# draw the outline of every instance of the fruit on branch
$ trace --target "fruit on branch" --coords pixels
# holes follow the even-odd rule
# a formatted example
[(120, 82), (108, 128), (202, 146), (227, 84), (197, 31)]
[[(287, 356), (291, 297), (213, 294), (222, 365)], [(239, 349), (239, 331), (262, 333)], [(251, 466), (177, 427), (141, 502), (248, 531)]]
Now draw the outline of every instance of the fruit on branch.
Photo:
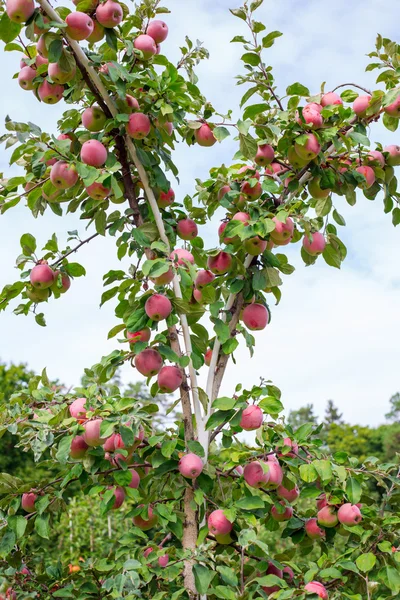
[(78, 398), (71, 403), (69, 407), (70, 416), (79, 420), (85, 420), (87, 417), (87, 410), (85, 407), (87, 399), (85, 398)]
[(33, 80), (37, 75), (36, 70), (29, 66), (24, 66), (21, 70), (18, 75), (18, 82), (21, 88), (28, 91), (33, 90), (34, 86), (33, 84)]
[(281, 485), (283, 480), (283, 471), (276, 456), (270, 454), (267, 459), (268, 471), (269, 475), (269, 479), (266, 485), (267, 489), (275, 489)]
[(317, 500), (316, 505), (318, 510), (320, 510), (326, 506), (328, 505), (327, 497), (325, 493), (323, 493)]
[(51, 83), (45, 80), (39, 85), (37, 92), (39, 97), (41, 101), (47, 104), (56, 104), (62, 99), (64, 90), (63, 86), (55, 83)]
[[(270, 166), (265, 169), (265, 173), (269, 175), (274, 175), (274, 174), (278, 175), (288, 171), (288, 169), (280, 164), (276, 162), (272, 162)], [(299, 158), (295, 152), (294, 148), (292, 148), (293, 151), (297, 158)]]
[(176, 366), (164, 366), (161, 370), (158, 375), (158, 383), (159, 389), (161, 393), (173, 393), (181, 386), (183, 379), (182, 373), (181, 369)]
[(37, 497), (36, 493), (30, 492), (29, 493), (25, 493), (22, 495), (21, 504), (22, 509), (29, 513), (35, 512), (36, 508), (35, 509), (35, 504)]
[(108, 28), (113, 28), (120, 24), (123, 18), (123, 11), (121, 6), (119, 3), (112, 0), (106, 0), (106, 2), (98, 5), (96, 9), (96, 19), (103, 27)]
[(288, 566), (286, 566), (283, 570), (283, 578), (289, 583), (291, 583), (293, 581), (294, 577), (294, 573), (292, 569)]
[(131, 472), (132, 477), (131, 481), (128, 486), (129, 487), (133, 489), (137, 489), (139, 487), (140, 481), (140, 477), (136, 470), (134, 469), (130, 469), (130, 474)]
[(375, 182), (375, 174), (372, 168), (367, 166), (360, 166), (356, 168), (356, 171), (364, 176), (366, 181), (358, 184), (358, 187), (360, 187), (363, 189), (367, 189), (371, 187)]
[(127, 94), (126, 97), (126, 102), (130, 108), (134, 109), (135, 110), (140, 110), (140, 106), (138, 100), (134, 97), (131, 95)]
[(400, 146), (398, 145), (389, 145), (384, 148), (384, 152), (388, 153), (388, 156), (386, 160), (388, 165), (391, 166), (396, 166), (400, 165)]
[(296, 120), (299, 125), (304, 125), (304, 122), (311, 127), (320, 128), (323, 126), (323, 120), (322, 116), (319, 111), (312, 108), (307, 108), (307, 106), (303, 108), (302, 115), (304, 120), (303, 122), (298, 112), (296, 110)]
[(210, 284), (215, 280), (215, 276), (211, 271), (207, 270), (201, 270), (197, 272), (197, 273), (195, 281), (195, 287), (200, 290), (202, 290), (205, 286)]
[(283, 440), (284, 446), (291, 448), (294, 452), (288, 452), (282, 453), (284, 452), (279, 452), (278, 447), (276, 450), (279, 455), (284, 456), (295, 458), (299, 451), (299, 447), (297, 443), (298, 442), (292, 441), (290, 437), (285, 437)]
[(214, 145), (217, 141), (211, 128), (207, 123), (203, 123), (199, 128), (195, 130), (195, 137), (196, 141), (200, 146), (205, 147), (210, 147)]
[(263, 144), (258, 146), (257, 152), (254, 161), (257, 165), (262, 166), (269, 164), (274, 160), (275, 154), (274, 150), (272, 146), (268, 144)]
[(89, 447), (86, 443), (83, 436), (79, 435), (73, 438), (71, 442), (70, 451), (70, 457), (73, 459), (81, 459), (85, 456), (87, 451)]
[(307, 165), (309, 161), (306, 159), (302, 159), (297, 153), (294, 146), (291, 146), (288, 150), (287, 156), (288, 160), (293, 168), (297, 170), (301, 169)]
[(48, 65), (48, 59), (44, 57), (43, 57), (38, 54), (35, 59), (35, 64), (37, 68), (38, 68), (43, 65)]
[(85, 188), (86, 193), (87, 191), (88, 196), (95, 200), (99, 201), (103, 200), (109, 196), (111, 192), (111, 188), (106, 188), (103, 184), (98, 182), (95, 182), (89, 186)]
[(275, 505), (272, 507), (271, 511), (271, 515), (273, 519), (279, 522), (287, 521), (291, 519), (293, 515), (293, 508), (290, 506), (286, 506), (284, 502), (279, 502), (282, 506), (286, 507), (284, 512), (279, 512), (279, 511)]
[(58, 161), (51, 167), (50, 176), (50, 180), (55, 187), (59, 190), (64, 190), (70, 188), (74, 186), (78, 180), (78, 175), (74, 165), (70, 165), (64, 161)]
[(187, 219), (182, 219), (178, 221), (177, 226), (177, 233), (180, 238), (184, 240), (190, 240), (195, 238), (198, 234), (198, 228), (196, 222), (189, 218), (185, 218)]
[(374, 162), (379, 164), (382, 168), (385, 167), (385, 159), (383, 155), (380, 151), (374, 150), (373, 150), (368, 153), (366, 160), (369, 162), (375, 163)]
[[(147, 515), (147, 519), (146, 519), (139, 515), (133, 517), (133, 521), (134, 525), (143, 531), (146, 531), (151, 529), (157, 524), (158, 520), (158, 515), (154, 514), (151, 506), (148, 506), (146, 511)], [(139, 505), (142, 507), (145, 505)]]
[(223, 274), (227, 273), (230, 269), (232, 265), (232, 259), (231, 255), (225, 252), (221, 251), (216, 255), (209, 257), (207, 263), (208, 270), (217, 275)]
[(146, 327), (144, 329), (133, 332), (127, 331), (126, 336), (127, 334), (127, 338), (131, 344), (134, 344), (138, 342), (147, 342), (149, 341), (151, 336), (151, 332), (150, 328)]
[(317, 512), (317, 520), (319, 525), (321, 525), (326, 528), (330, 528), (335, 527), (338, 523), (338, 519), (336, 511), (334, 507), (327, 505)]
[(93, 33), (94, 25), (92, 19), (84, 12), (77, 11), (69, 13), (65, 20), (67, 27), (65, 31), (68, 36), (72, 39), (77, 41), (81, 41), (86, 39)]
[(113, 452), (115, 449), (115, 444), (116, 434), (114, 433), (108, 437), (103, 445), (103, 448), (105, 452)]
[(322, 96), (321, 103), (322, 107), (324, 107), (334, 105), (343, 105), (343, 102), (339, 95), (334, 92), (330, 92), (328, 93), (327, 93)]
[(164, 131), (170, 136), (172, 135), (174, 127), (172, 122), (167, 121), (163, 122), (160, 122), (157, 118), (155, 121), (155, 124), (158, 129), (162, 129)]
[(152, 20), (149, 24), (146, 30), (146, 34), (152, 37), (155, 42), (159, 44), (166, 40), (168, 33), (168, 27), (164, 21), (158, 20)]
[(95, 167), (99, 167), (103, 166), (107, 159), (107, 150), (103, 144), (99, 141), (95, 139), (92, 139), (85, 142), (82, 146), (80, 155), (82, 162), (88, 165)]
[(155, 550), (151, 547), (149, 547), (145, 549), (143, 553), (144, 558), (146, 558)]
[(133, 113), (129, 116), (129, 120), (126, 127), (127, 132), (132, 138), (140, 140), (145, 138), (149, 135), (151, 128), (151, 123), (149, 118), (146, 114), (139, 112)]
[(163, 365), (163, 361), (161, 355), (157, 351), (152, 348), (148, 348), (136, 355), (134, 361), (136, 369), (145, 377), (151, 377), (159, 373)]
[(353, 110), (357, 116), (361, 117), (365, 117), (370, 104), (371, 96), (369, 95), (362, 95), (355, 99), (355, 100), (353, 104)]
[(303, 247), (308, 254), (315, 256), (322, 253), (326, 246), (326, 242), (324, 236), (319, 232), (315, 232), (308, 235), (303, 236)]
[(142, 52), (143, 56), (143, 60), (147, 61), (154, 56), (157, 52), (157, 47), (155, 41), (150, 35), (142, 34), (135, 39), (134, 43), (134, 47), (138, 50)]
[(262, 330), (267, 326), (269, 319), (269, 314), (267, 309), (263, 304), (254, 303), (245, 307), (243, 311), (242, 318), (243, 323), (245, 324), (247, 328), (253, 331)]
[(173, 281), (175, 275), (173, 269), (170, 267), (167, 272), (164, 273), (159, 276), (151, 278), (150, 278), (152, 282), (156, 285), (162, 286), (167, 285)]
[[(114, 502), (112, 506), (113, 511), (114, 510), (119, 509), (122, 505), (125, 499), (126, 494), (124, 488), (120, 486), (118, 486), (114, 488)], [(108, 488), (111, 489), (113, 488)]]
[(323, 106), (322, 105), (318, 103), (313, 102), (305, 105), (305, 109), (310, 110), (314, 110), (320, 113), (322, 112), (323, 108)]
[(211, 348), (207, 350), (204, 356), (205, 365), (209, 367), (211, 363), (212, 353), (213, 355), (213, 351)]
[(232, 529), (233, 525), (226, 517), (222, 509), (218, 509), (210, 513), (207, 522), (208, 528), (210, 532), (214, 535), (225, 535), (229, 533)]
[[(279, 578), (283, 580), (283, 571), (279, 568), (275, 566), (272, 562), (269, 562), (268, 568), (267, 569), (265, 573), (265, 575), (274, 575)], [(264, 592), (268, 595), (280, 590), (280, 586), (276, 585), (274, 586), (263, 586), (262, 588)]]
[(263, 487), (269, 482), (270, 476), (270, 471), (266, 462), (254, 461), (247, 464), (244, 468), (243, 475), (246, 482), (250, 487), (258, 488)]
[(6, 0), (6, 11), (9, 18), (12, 21), (19, 24), (24, 23), (33, 15), (35, 8), (33, 0)]
[(47, 59), (48, 57), (48, 49), (45, 42), (46, 42), (46, 38), (42, 35), (39, 39), (36, 45), (36, 49), (38, 54), (42, 57)]
[(224, 185), (218, 192), (218, 198), (219, 202), (225, 195), (231, 191), (231, 189), (229, 185)]
[(60, 294), (62, 294), (68, 291), (71, 285), (71, 281), (69, 277), (65, 272), (55, 271), (55, 278), (54, 282), (51, 287), (51, 290)]
[(241, 222), (246, 226), (248, 225), (250, 220), (250, 216), (248, 213), (242, 212), (238, 212), (233, 215), (232, 220), (236, 220)]
[(174, 202), (175, 198), (175, 194), (172, 188), (170, 188), (167, 192), (159, 191), (156, 198), (157, 204), (160, 208), (166, 209), (168, 207)]
[(397, 118), (400, 118), (400, 93), (397, 98), (394, 101), (394, 102), (384, 108), (384, 112), (390, 116)]
[(74, 67), (68, 71), (63, 71), (60, 67), (58, 63), (50, 63), (48, 67), (48, 73), (53, 82), (60, 84), (64, 84), (72, 80), (76, 73), (76, 67)]
[(350, 526), (354, 526), (362, 521), (362, 515), (360, 510), (358, 506), (350, 503), (346, 503), (341, 506), (338, 511), (338, 518), (339, 522), (345, 525)]
[(218, 230), (218, 235), (221, 241), (222, 240), (225, 244), (229, 244), (232, 243), (239, 238), (235, 237), (231, 237), (223, 236), (225, 230), (228, 224), (228, 222), (222, 222), (219, 227)]
[(105, 33), (104, 28), (97, 20), (93, 19), (93, 30), (91, 34), (87, 37), (87, 41), (92, 44), (97, 42), (104, 38)]
[(189, 453), (183, 456), (182, 456), (179, 462), (178, 467), (180, 474), (185, 477), (190, 479), (194, 479), (198, 477), (201, 473), (203, 469), (203, 463), (200, 457), (193, 453)]
[(101, 418), (97, 418), (86, 422), (83, 425), (85, 432), (83, 435), (85, 441), (88, 446), (93, 447), (101, 446), (106, 440), (100, 436), (100, 432), (101, 424), (103, 420)]
[(49, 265), (45, 263), (41, 263), (33, 267), (30, 274), (30, 281), (33, 287), (38, 289), (49, 288), (54, 282), (55, 274)]
[(321, 147), (317, 138), (313, 133), (309, 133), (306, 137), (308, 137), (304, 145), (298, 142), (295, 142), (294, 148), (299, 157), (303, 160), (310, 161), (314, 159), (321, 151)]
[(168, 554), (164, 554), (158, 558), (158, 564), (161, 568), (165, 568), (167, 565), (169, 561), (169, 556)]
[(106, 116), (101, 108), (96, 105), (94, 105), (85, 109), (81, 116), (83, 126), (89, 131), (93, 132), (97, 132), (103, 129), (106, 122)]
[(241, 192), (245, 198), (249, 201), (253, 201), (257, 199), (261, 196), (262, 192), (262, 187), (258, 180), (253, 187), (249, 181), (244, 181), (241, 185)]
[(278, 497), (286, 500), (291, 503), (295, 502), (299, 496), (300, 492), (298, 487), (296, 484), (292, 489), (288, 489), (281, 485), (277, 488), (277, 493)]
[(257, 429), (262, 426), (263, 418), (263, 412), (259, 406), (253, 405), (249, 405), (243, 410), (240, 423), (240, 427), (246, 431), (252, 431)]
[(308, 190), (311, 196), (318, 199), (321, 198), (326, 198), (330, 195), (331, 191), (330, 189), (323, 189), (320, 187), (321, 177), (317, 176), (312, 178), (308, 184)]
[(286, 218), (285, 222), (280, 221), (277, 217), (272, 217), (275, 224), (275, 229), (270, 233), (270, 237), (273, 242), (278, 245), (283, 245), (287, 243), (287, 240), (292, 238), (294, 230), (294, 224), (293, 220), (289, 217)]
[(150, 296), (147, 300), (145, 304), (145, 312), (149, 318), (155, 321), (160, 321), (167, 318), (170, 314), (172, 310), (172, 305), (170, 300), (165, 296), (157, 293)]
[(45, 301), (49, 298), (50, 293), (50, 289), (48, 288), (41, 289), (27, 288), (25, 292), (29, 300), (33, 301), (33, 302), (37, 303)]
[(308, 519), (305, 525), (305, 530), (308, 537), (313, 540), (318, 539), (325, 539), (325, 530), (321, 529), (318, 524), (318, 522), (316, 518), (310, 518), (312, 519)]
[(192, 254), (186, 249), (178, 248), (179, 249), (174, 249), (171, 253), (169, 258), (176, 264), (182, 267), (186, 267), (188, 262), (194, 266), (194, 258)]
[(323, 600), (328, 600), (328, 593), (324, 585), (320, 583), (315, 581), (312, 581), (305, 585), (304, 589), (308, 592), (312, 593), (318, 596)]

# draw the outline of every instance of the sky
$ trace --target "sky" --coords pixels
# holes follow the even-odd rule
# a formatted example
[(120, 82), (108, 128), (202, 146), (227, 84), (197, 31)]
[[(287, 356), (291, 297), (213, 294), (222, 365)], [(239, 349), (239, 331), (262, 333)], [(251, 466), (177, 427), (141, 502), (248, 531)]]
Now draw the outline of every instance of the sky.
[[(284, 276), (283, 297), (278, 307), (271, 302), (272, 320), (265, 331), (256, 333), (257, 344), (254, 358), (250, 360), (247, 349), (242, 346), (236, 354), (236, 364), (228, 367), (221, 395), (230, 395), (240, 380), (247, 389), (258, 382), (260, 377), (273, 380), (282, 391), (282, 400), (287, 411), (312, 403), (321, 419), (328, 399), (334, 400), (348, 422), (375, 425), (384, 421), (391, 395), (400, 390), (398, 375), (400, 327), (398, 307), (400, 302), (400, 229), (392, 226), (390, 216), (384, 214), (381, 199), (370, 202), (360, 195), (355, 207), (349, 207), (343, 198), (334, 197), (334, 204), (348, 224), (339, 232), (348, 249), (348, 257), (340, 271), (327, 266), (321, 257), (315, 266), (305, 268), (299, 256), (299, 245), (287, 248), (288, 259), (297, 268), (293, 276)], [(265, 23), (268, 31), (280, 30), (284, 35), (265, 54), (265, 61), (273, 66), (278, 90), (282, 95), (289, 84), (299, 81), (317, 94), (324, 80), (328, 91), (340, 83), (352, 82), (374, 89), (376, 73), (365, 72), (377, 33), (396, 40), (400, 11), (395, 1), (378, 10), (376, 0), (337, 0), (333, 3), (310, 0), (303, 4), (296, 0), (265, 0), (256, 18)], [(97, 238), (81, 249), (77, 259), (87, 269), (87, 277), (74, 280), (67, 295), (44, 306), (47, 328), (40, 328), (31, 317), (15, 316), (10, 309), (0, 315), (1, 346), (0, 359), (9, 362), (24, 362), (37, 372), (47, 365), (48, 374), (70, 385), (77, 385), (84, 368), (93, 364), (118, 346), (116, 339), (107, 341), (106, 334), (118, 321), (114, 315), (112, 301), (99, 309), (103, 272), (119, 267), (112, 238)], [(236, 85), (235, 76), (243, 71), (240, 61), (242, 45), (228, 43), (236, 35), (247, 35), (244, 23), (230, 14), (228, 8), (237, 8), (233, 0), (164, 0), (172, 12), (164, 17), (171, 33), (162, 48), (173, 62), (178, 61), (185, 36), (202, 41), (211, 54), (197, 69), (200, 88), (220, 113), (236, 110), (244, 89)], [(47, 211), (44, 217), (35, 220), (21, 204), (0, 217), (2, 260), (0, 287), (19, 278), (14, 262), (20, 252), (19, 239), (24, 232), (32, 232), (36, 237), (40, 248), (55, 231), (62, 247), (68, 230), (78, 229), (83, 239), (85, 230), (77, 215), (65, 215), (60, 218)], [(65, 108), (62, 103), (52, 106), (40, 104), (12, 78), (19, 68), (18, 52), (2, 53), (2, 80), (4, 84), (0, 98), (0, 123), (8, 115), (15, 120), (29, 120), (55, 134), (57, 121)], [(194, 192), (195, 178), (206, 179), (210, 167), (230, 161), (236, 149), (235, 142), (225, 141), (210, 148), (178, 146), (174, 158), (179, 168), (181, 185), (173, 184), (178, 199)], [(400, 132), (392, 133), (375, 124), (371, 131), (371, 142), (398, 144)], [(216, 244), (217, 221), (200, 230), (211, 247)], [(8, 156), (2, 147), (0, 155), (0, 171), (9, 175)], [(138, 379), (136, 372), (126, 365), (121, 373), (125, 382)], [(200, 376), (200, 385), (205, 386), (206, 366)]]

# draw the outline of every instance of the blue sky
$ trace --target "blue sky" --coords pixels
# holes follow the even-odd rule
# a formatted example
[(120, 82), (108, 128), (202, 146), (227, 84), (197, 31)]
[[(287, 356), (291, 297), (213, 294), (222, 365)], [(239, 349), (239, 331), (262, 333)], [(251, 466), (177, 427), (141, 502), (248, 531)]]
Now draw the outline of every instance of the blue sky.
[[(298, 257), (299, 247), (288, 248), (290, 261), (296, 266), (296, 272), (285, 280), (282, 300), (278, 308), (272, 305), (273, 319), (267, 329), (257, 335), (256, 355), (251, 361), (244, 347), (237, 354), (237, 367), (230, 366), (222, 392), (230, 395), (240, 377), (247, 387), (257, 382), (260, 376), (273, 380), (282, 389), (284, 405), (289, 409), (312, 402), (321, 416), (328, 398), (334, 399), (349, 421), (375, 424), (383, 421), (390, 395), (398, 390), (399, 288), (400, 228), (394, 229), (388, 216), (383, 214), (381, 199), (371, 202), (360, 196), (356, 206), (350, 209), (339, 196), (334, 199), (335, 207), (346, 217), (347, 227), (340, 231), (350, 253), (341, 272), (328, 267), (321, 259), (313, 268), (305, 268)], [(395, 3), (387, 4), (385, 10), (378, 10), (376, 0), (326, 2), (287, 0), (279, 2), (265, 0), (256, 17), (265, 23), (268, 31), (279, 30), (285, 33), (265, 55), (266, 62), (273, 65), (276, 80), (281, 93), (291, 83), (299, 81), (317, 93), (321, 82), (326, 80), (326, 89), (351, 81), (373, 89), (376, 75), (364, 72), (378, 32), (394, 40), (398, 30), (400, 9)], [(78, 260), (86, 266), (88, 277), (76, 280), (65, 297), (46, 306), (47, 329), (40, 328), (29, 318), (14, 316), (11, 311), (0, 314), (0, 328), (2, 332), (1, 359), (9, 361), (24, 361), (37, 371), (47, 365), (49, 374), (71, 385), (77, 384), (84, 366), (89, 366), (114, 348), (115, 342), (106, 342), (106, 332), (116, 323), (111, 302), (98, 309), (102, 286), (102, 274), (118, 264), (112, 240), (97, 239), (81, 250)], [(244, 90), (233, 79), (242, 69), (239, 59), (243, 49), (238, 44), (228, 44), (234, 35), (246, 35), (245, 25), (229, 13), (228, 8), (237, 6), (227, 1), (165, 1), (173, 13), (165, 17), (171, 34), (163, 47), (171, 60), (177, 60), (185, 35), (202, 40), (211, 53), (210, 60), (202, 63), (197, 70), (202, 90), (220, 112), (235, 109)], [(67, 230), (77, 229), (84, 238), (84, 230), (76, 215), (59, 218), (48, 212), (44, 218), (35, 221), (22, 205), (0, 217), (0, 231), (3, 253), (0, 287), (19, 276), (13, 265), (19, 252), (19, 238), (24, 232), (31, 231), (42, 246), (54, 231), (64, 244)], [(42, 106), (12, 78), (18, 68), (19, 58), (16, 52), (7, 54), (2, 65), (4, 85), (0, 99), (0, 121), (8, 114), (16, 120), (30, 120), (53, 133), (64, 106)], [(181, 187), (174, 186), (178, 198), (193, 192), (195, 177), (206, 178), (210, 167), (230, 160), (236, 148), (230, 141), (209, 149), (178, 147), (175, 158), (180, 170)], [(398, 144), (400, 133), (390, 133), (380, 125), (373, 125), (371, 140)], [(201, 231), (211, 245), (215, 243), (217, 222)], [(8, 173), (8, 159), (3, 150), (0, 156), (0, 170)], [(128, 366), (123, 374), (125, 380), (137, 378)]]

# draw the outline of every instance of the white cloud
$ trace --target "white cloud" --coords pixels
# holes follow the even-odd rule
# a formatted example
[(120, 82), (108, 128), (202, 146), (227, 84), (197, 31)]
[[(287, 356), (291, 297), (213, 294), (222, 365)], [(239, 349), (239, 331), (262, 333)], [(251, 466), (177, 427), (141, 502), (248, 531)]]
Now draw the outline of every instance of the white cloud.
[[(273, 320), (264, 333), (257, 335), (258, 343), (254, 360), (250, 361), (246, 350), (242, 348), (237, 355), (237, 366), (229, 366), (223, 392), (232, 393), (234, 384), (241, 378), (247, 387), (257, 382), (259, 376), (270, 378), (283, 389), (283, 399), (287, 408), (295, 408), (312, 401), (321, 415), (327, 399), (333, 398), (349, 420), (367, 423), (381, 423), (388, 406), (388, 397), (398, 389), (398, 343), (400, 328), (398, 317), (399, 291), (398, 265), (400, 254), (399, 234), (383, 211), (380, 198), (372, 203), (360, 196), (356, 207), (350, 208), (341, 197), (333, 200), (349, 225), (341, 232), (350, 253), (341, 273), (329, 267), (320, 259), (315, 267), (306, 269), (298, 258), (298, 247), (289, 250), (296, 272), (285, 280), (281, 305), (272, 308)], [(288, 84), (299, 81), (316, 93), (322, 81), (327, 81), (326, 89), (350, 81), (373, 88), (376, 74), (363, 71), (369, 59), (364, 54), (372, 51), (377, 31), (395, 39), (400, 8), (394, 3), (379, 11), (374, 0), (350, 3), (343, 0), (329, 3), (310, 0), (306, 6), (296, 0), (287, 0), (278, 4), (266, 1), (256, 17), (267, 24), (267, 32), (277, 29), (285, 33), (266, 54), (266, 61), (273, 65), (278, 88), (282, 93)], [(37, 371), (48, 365), (49, 374), (70, 384), (78, 382), (84, 366), (89, 366), (114, 348), (115, 341), (105, 341), (106, 333), (117, 321), (113, 314), (113, 301), (98, 310), (102, 286), (102, 274), (117, 265), (112, 239), (97, 239), (81, 250), (78, 258), (87, 268), (88, 278), (76, 280), (67, 295), (45, 307), (48, 328), (42, 330), (30, 318), (16, 317), (10, 312), (0, 314), (2, 337), (1, 359), (9, 361), (25, 361)], [(212, 56), (198, 67), (201, 89), (220, 112), (235, 109), (244, 90), (236, 85), (234, 76), (243, 70), (239, 62), (242, 50), (239, 44), (228, 44), (233, 35), (246, 35), (245, 24), (229, 14), (230, 0), (169, 2), (172, 14), (166, 17), (171, 34), (165, 45), (166, 50), (176, 61), (185, 35), (202, 40)], [(34, 220), (21, 206), (1, 216), (2, 262), (0, 286), (17, 278), (20, 273), (13, 268), (15, 258), (19, 253), (19, 236), (30, 230), (42, 246), (54, 230), (64, 242), (67, 230), (77, 229), (84, 235), (82, 224), (75, 214), (59, 218), (48, 212), (45, 218)], [(53, 132), (64, 107), (60, 104), (53, 107), (39, 104), (11, 78), (18, 68), (19, 56), (15, 52), (4, 55), (2, 64), (4, 88), (0, 98), (0, 116), (8, 115), (17, 120), (30, 120)], [(213, 165), (229, 162), (236, 146), (226, 142), (209, 149), (179, 147), (176, 154), (182, 184), (177, 198), (194, 191), (194, 177), (205, 178)], [(372, 131), (372, 139), (395, 143), (399, 138), (378, 125)], [(203, 232), (212, 240), (217, 225), (211, 225)], [(124, 378), (137, 378), (129, 366), (124, 369)], [(4, 152), (0, 158), (2, 170), (6, 170)]]

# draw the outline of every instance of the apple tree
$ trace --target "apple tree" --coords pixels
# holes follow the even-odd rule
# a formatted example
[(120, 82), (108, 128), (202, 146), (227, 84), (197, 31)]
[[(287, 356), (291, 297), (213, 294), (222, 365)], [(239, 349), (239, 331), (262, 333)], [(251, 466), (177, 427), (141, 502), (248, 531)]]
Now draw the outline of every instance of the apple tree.
[[(293, 274), (284, 246), (296, 246), (306, 266), (322, 260), (330, 268), (339, 268), (347, 253), (339, 231), (346, 224), (335, 203), (380, 199), (396, 226), (400, 221), (399, 195), (394, 167), (400, 164), (400, 145), (370, 147), (369, 133), (377, 120), (394, 133), (400, 120), (400, 50), (396, 42), (378, 36), (367, 70), (378, 70), (377, 89), (339, 83), (334, 90), (310, 90), (296, 81), (282, 95), (268, 62), (268, 50), (281, 35), (257, 20), (258, 0), (231, 11), (239, 30), (232, 43), (244, 45), (239, 82), (244, 88), (239, 121), (218, 112), (202, 94), (194, 67), (208, 52), (187, 38), (179, 64), (172, 64), (162, 51), (169, 27), (159, 18), (170, 11), (157, 0), (144, 0), (131, 7), (114, 0), (81, 0), (74, 10), (42, 0), (7, 0), (0, 18), (0, 37), (15, 58), (18, 82), (32, 102), (67, 104), (57, 132), (46, 133), (32, 123), (7, 119), (2, 139), (20, 173), (1, 182), (1, 213), (23, 202), (36, 218), (73, 212), (93, 233), (85, 239), (70, 231), (67, 248), (50, 232), (38, 241), (28, 232), (21, 237), (21, 253), (16, 259), (21, 276), (1, 291), (0, 306), (31, 317), (44, 327), (46, 302), (67, 302), (69, 285), (77, 285), (86, 268), (75, 260), (81, 246), (109, 235), (116, 243), (116, 268), (104, 274), (103, 302), (114, 301), (117, 322), (107, 336), (115, 339), (115, 350), (85, 370), (85, 384), (66, 394), (51, 386), (45, 370), (2, 404), (1, 429), (18, 435), (20, 447), (32, 450), (38, 464), (47, 463), (59, 473), (44, 482), (24, 481), (3, 472), (0, 478), (2, 528), (0, 550), (8, 597), (103, 598), (212, 598), (225, 600), (261, 598), (397, 599), (400, 589), (399, 515), (399, 461), (382, 464), (373, 456), (361, 463), (347, 451), (330, 453), (318, 436), (320, 428), (309, 422), (294, 430), (284, 419), (280, 391), (269, 379), (243, 390), (238, 369), (228, 397), (219, 393), (228, 362), (242, 343), (253, 353), (255, 331), (266, 329), (272, 317), (267, 298), (280, 301), (283, 275)], [(47, 539), (67, 508), (71, 486), (97, 502), (97, 517), (119, 510), (124, 518), (123, 534), (100, 555), (87, 552), (77, 570), (43, 553), (33, 539)], [(231, 165), (215, 166), (206, 181), (197, 180), (193, 196), (179, 197), (174, 151), (178, 143), (208, 148), (230, 136), (238, 143)], [(125, 361), (150, 383), (152, 395), (177, 392), (182, 417), (160, 431), (152, 426), (158, 405), (125, 395), (110, 379)], [(215, 225), (222, 211), (218, 248), (206, 248), (200, 232)], [(236, 436), (243, 431), (256, 431), (251, 444)], [(198, 385), (198, 373), (208, 369), (206, 389)]]

